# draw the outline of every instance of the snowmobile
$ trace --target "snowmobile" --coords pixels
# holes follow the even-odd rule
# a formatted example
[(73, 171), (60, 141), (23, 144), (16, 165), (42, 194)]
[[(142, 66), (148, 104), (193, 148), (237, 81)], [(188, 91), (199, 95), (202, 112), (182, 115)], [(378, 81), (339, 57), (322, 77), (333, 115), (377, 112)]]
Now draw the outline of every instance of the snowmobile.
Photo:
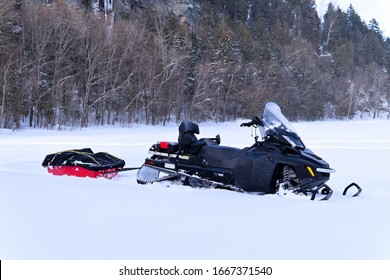
[[(177, 142), (160, 141), (152, 145), (148, 152), (152, 155), (147, 158), (137, 173), (137, 183), (146, 184), (170, 180), (175, 180), (192, 187), (225, 189), (248, 193), (261, 194), (284, 194), (291, 193), (305, 195), (311, 195), (311, 201), (320, 193), (323, 200), (328, 200), (332, 195), (333, 191), (326, 183), (335, 170), (329, 167), (329, 164), (306, 147), (298, 135), (295, 129), (282, 113), (277, 103), (270, 102), (265, 105), (262, 117), (254, 117), (250, 122), (242, 123), (240, 127), (252, 127), (255, 143), (251, 146), (242, 149), (220, 145), (221, 141), (219, 134), (214, 138), (203, 138), (198, 140), (195, 135), (200, 133), (198, 125), (188, 120), (182, 121), (179, 127), (179, 134)], [(355, 187), (358, 191), (352, 196), (358, 196), (362, 190), (355, 182), (345, 188), (343, 195), (345, 195), (350, 188)]]

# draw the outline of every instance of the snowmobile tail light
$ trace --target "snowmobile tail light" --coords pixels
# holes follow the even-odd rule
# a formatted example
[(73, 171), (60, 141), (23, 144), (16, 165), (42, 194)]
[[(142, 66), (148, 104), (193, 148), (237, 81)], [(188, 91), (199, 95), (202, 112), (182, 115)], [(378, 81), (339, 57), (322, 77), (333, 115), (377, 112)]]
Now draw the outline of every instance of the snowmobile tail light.
[(169, 142), (167, 142), (163, 141), (165, 142), (160, 142), (159, 144), (161, 149), (168, 149), (169, 147)]
[(310, 166), (306, 166), (307, 169), (312, 177), (316, 176), (315, 175), (311, 167)]

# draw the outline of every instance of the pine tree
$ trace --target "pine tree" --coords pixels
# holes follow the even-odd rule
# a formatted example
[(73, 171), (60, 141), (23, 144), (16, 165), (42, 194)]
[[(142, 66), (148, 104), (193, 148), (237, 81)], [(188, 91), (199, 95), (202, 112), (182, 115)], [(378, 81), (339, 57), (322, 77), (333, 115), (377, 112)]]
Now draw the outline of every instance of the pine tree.
[(93, 0), (80, 0), (80, 3), (82, 6), (83, 7), (87, 10), (91, 10), (92, 8), (92, 4)]

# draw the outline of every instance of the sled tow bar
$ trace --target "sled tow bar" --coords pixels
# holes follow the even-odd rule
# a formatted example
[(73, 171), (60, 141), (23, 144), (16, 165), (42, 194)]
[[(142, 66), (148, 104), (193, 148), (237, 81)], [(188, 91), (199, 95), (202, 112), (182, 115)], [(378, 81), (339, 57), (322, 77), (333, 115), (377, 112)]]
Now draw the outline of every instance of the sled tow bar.
[(136, 170), (140, 169), (142, 167), (131, 167), (127, 168), (124, 168), (116, 170), (104, 172), (102, 174), (116, 173), (121, 172)]

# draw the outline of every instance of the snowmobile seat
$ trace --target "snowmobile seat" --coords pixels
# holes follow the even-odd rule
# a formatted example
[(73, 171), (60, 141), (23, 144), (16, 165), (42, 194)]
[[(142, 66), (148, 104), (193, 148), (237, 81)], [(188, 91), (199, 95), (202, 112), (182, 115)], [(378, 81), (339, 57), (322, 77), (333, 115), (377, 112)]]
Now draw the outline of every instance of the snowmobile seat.
[(209, 139), (206, 139), (205, 144), (200, 150), (199, 155), (207, 162), (208, 166), (227, 168), (232, 169), (235, 167), (238, 160), (243, 150), (236, 148), (225, 146), (218, 146), (215, 142), (211, 141), (206, 141)]
[(197, 134), (199, 134), (199, 126), (195, 123), (191, 122), (187, 120), (183, 120), (185, 121), (182, 121), (179, 127), (179, 137), (183, 134), (187, 132), (191, 132)]
[(178, 139), (179, 147), (179, 151), (186, 154), (190, 153), (191, 154), (196, 154), (199, 149), (198, 140), (195, 134), (199, 134), (199, 126), (196, 124), (192, 122), (185, 120), (183, 121), (182, 121), (179, 127), (179, 135)]

